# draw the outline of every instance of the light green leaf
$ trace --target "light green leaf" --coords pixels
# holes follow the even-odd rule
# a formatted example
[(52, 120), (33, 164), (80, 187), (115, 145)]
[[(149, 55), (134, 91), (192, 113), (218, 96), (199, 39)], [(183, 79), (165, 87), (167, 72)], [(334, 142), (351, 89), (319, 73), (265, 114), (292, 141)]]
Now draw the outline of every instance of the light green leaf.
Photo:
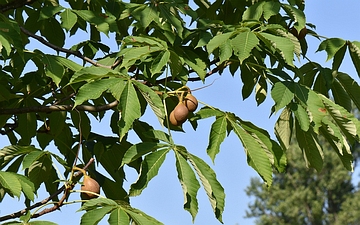
[(170, 52), (168, 51), (162, 51), (164, 52), (160, 52), (160, 53), (153, 61), (151, 65), (150, 72), (151, 70), (152, 75), (163, 72), (163, 69), (167, 64), (170, 58)]
[(164, 47), (152, 46), (143, 46), (141, 47), (136, 47), (126, 48), (120, 51), (119, 54), (119, 55), (123, 55), (123, 59), (122, 64), (123, 67), (129, 67), (132, 65), (134, 65), (137, 60), (143, 59), (151, 56), (151, 53), (159, 51), (163, 51)]
[(144, 5), (139, 5), (136, 9), (131, 12), (131, 15), (134, 16), (135, 19), (141, 23), (142, 27), (148, 27), (152, 21), (159, 19), (158, 17), (158, 13), (157, 12), (153, 7)]
[(22, 165), (23, 165), (22, 169), (25, 170), (23, 169), (28, 169), (34, 162), (40, 158), (45, 154), (47, 154), (47, 152), (43, 151), (34, 151), (32, 152), (31, 152), (24, 157)]
[(242, 19), (243, 20), (259, 20), (263, 13), (263, 6), (265, 2), (261, 1), (254, 4), (247, 8), (243, 14)]
[(269, 187), (272, 183), (272, 169), (270, 161), (266, 152), (262, 150), (262, 147), (255, 139), (238, 124), (234, 120), (230, 120), (231, 125), (236, 135), (238, 136), (242, 143), (244, 147), (245, 152), (247, 156), (247, 160), (249, 165), (255, 169)]
[(293, 62), (295, 49), (294, 43), (288, 38), (281, 37), (266, 33), (258, 33), (259, 36), (261, 36), (271, 43), (271, 46), (276, 49), (288, 65), (293, 66)]
[(257, 46), (259, 44), (259, 40), (258, 39), (254, 33), (250, 31), (245, 31), (247, 32), (241, 32), (234, 38), (231, 41), (232, 46), (234, 50), (234, 54), (237, 55), (241, 63), (250, 56), (250, 54), (253, 48)]
[(83, 67), (80, 65), (71, 60), (68, 59), (60, 56), (53, 56), (59, 63), (75, 72), (81, 70)]
[(163, 103), (160, 97), (159, 96), (154, 90), (140, 82), (136, 81), (134, 81), (134, 85), (138, 88), (140, 92), (143, 96), (144, 98), (150, 106), (155, 114), (159, 120), (162, 125), (165, 118), (165, 111)]
[(305, 15), (303, 11), (299, 9), (294, 7), (294, 6), (286, 4), (283, 4), (281, 5), (284, 10), (290, 17), (295, 23), (294, 26), (299, 33), (305, 26), (306, 24), (306, 19)]
[(186, 64), (194, 70), (198, 75), (201, 80), (204, 81), (206, 74), (207, 65), (206, 64), (199, 55), (198, 55), (192, 50), (187, 49), (183, 48), (183, 53), (182, 58)]
[(218, 117), (212, 125), (211, 127), (209, 139), (209, 143), (207, 149), (207, 154), (209, 155), (213, 162), (214, 162), (216, 155), (219, 153), (221, 144), (224, 140), (226, 136), (227, 130), (227, 120), (226, 116), (220, 116), (222, 117)]
[(219, 46), (219, 60), (220, 58), (219, 64), (220, 64), (227, 60), (231, 57), (233, 52), (233, 48), (232, 48), (230, 40), (227, 40), (227, 41), (223, 43), (223, 44)]
[(95, 225), (99, 223), (104, 217), (105, 215), (109, 213), (117, 207), (115, 206), (103, 206), (103, 207), (91, 210), (86, 212), (81, 218), (81, 220), (80, 225)]
[(121, 117), (118, 123), (120, 140), (121, 140), (130, 129), (132, 125), (133, 122), (141, 116), (141, 108), (139, 100), (135, 89), (132, 82), (128, 81), (121, 95), (118, 107), (121, 113)]
[(40, 220), (33, 221), (33, 220), (29, 222), (26, 224), (31, 225), (56, 225), (58, 224), (50, 221), (38, 221)]
[(320, 172), (323, 166), (323, 158), (324, 158), (322, 149), (317, 139), (317, 135), (311, 128), (307, 131), (306, 132), (302, 130), (298, 124), (296, 124), (296, 137), (298, 141), (299, 146), (303, 153), (303, 154), (307, 167), (311, 167), (316, 169), (319, 173)]
[(306, 132), (309, 129), (310, 125), (310, 119), (308, 114), (305, 108), (300, 104), (292, 104), (291, 109), (293, 112), (297, 121), (299, 124), (302, 130)]
[(71, 78), (69, 84), (72, 84), (80, 82), (90, 82), (94, 80), (101, 79), (105, 77), (124, 77), (124, 75), (122, 75), (114, 70), (108, 69), (109, 68), (95, 67), (85, 67), (80, 70), (76, 71), (74, 75)]
[(338, 72), (337, 74), (336, 72), (336, 80), (339, 81), (342, 86), (357, 108), (360, 108), (360, 87), (358, 84), (352, 77), (345, 73)]
[(142, 142), (131, 146), (125, 153), (122, 160), (121, 167), (132, 162), (142, 156), (150, 152), (153, 152), (159, 149), (169, 147), (168, 145), (164, 144), (157, 143), (153, 142)]
[(195, 115), (196, 119), (204, 119), (215, 116), (220, 116), (218, 117), (225, 115), (223, 114), (225, 113), (220, 110), (215, 108), (211, 108), (206, 106), (197, 111)]
[(282, 82), (278, 82), (274, 84), (272, 89), (271, 91), (271, 95), (272, 97), (275, 102), (275, 112), (276, 112), (287, 105), (293, 100), (294, 96), (294, 87), (292, 82), (289, 82), (286, 81)]
[(145, 157), (141, 164), (141, 167), (139, 176), (136, 182), (131, 185), (129, 193), (129, 196), (135, 196), (140, 195), (142, 191), (146, 188), (150, 180), (157, 175), (160, 168), (165, 159), (166, 155), (170, 150), (170, 148), (166, 149), (157, 151), (145, 156)]
[(289, 148), (291, 140), (293, 127), (293, 119), (292, 114), (290, 108), (286, 107), (287, 108), (284, 108), (275, 124), (275, 134), (280, 143), (283, 148), (283, 149), (287, 150)]
[(80, 87), (77, 94), (75, 98), (75, 103), (73, 107), (75, 108), (77, 106), (90, 99), (95, 99), (99, 98), (102, 94), (104, 92), (117, 83), (119, 83), (123, 84), (124, 80), (120, 78), (110, 78), (106, 79), (102, 79), (93, 81), (89, 83), (87, 83)]
[(322, 51), (324, 50), (326, 51), (328, 56), (326, 60), (327, 61), (335, 56), (336, 53), (345, 46), (346, 42), (345, 40), (338, 38), (330, 38), (325, 40), (318, 46), (320, 47), (316, 50), (318, 51)]
[(34, 200), (35, 187), (33, 183), (25, 176), (18, 174), (16, 174), (17, 178), (20, 182), (22, 191), (26, 197), (27, 198), (32, 201)]
[(222, 222), (222, 215), (224, 210), (225, 200), (225, 195), (223, 187), (221, 185), (217, 179), (215, 173), (208, 164), (207, 164), (200, 158), (194, 155), (190, 154), (187, 155), (188, 159), (195, 170), (200, 179), (203, 186), (209, 199), (215, 215), (217, 219), (221, 222)]
[(45, 65), (46, 70), (45, 71), (46, 75), (51, 78), (56, 85), (59, 86), (59, 84), (65, 72), (65, 70), (62, 64), (59, 63), (55, 56), (49, 55), (44, 55), (42, 59), (41, 59), (42, 61)]
[(184, 196), (184, 209), (188, 211), (192, 216), (193, 222), (194, 222), (196, 216), (198, 211), (198, 202), (196, 197), (198, 191), (200, 187), (200, 185), (196, 177), (194, 172), (187, 162), (185, 158), (180, 154), (176, 151), (175, 150), (176, 161), (176, 165), (178, 176), (178, 178), (181, 184)]
[(137, 225), (163, 225), (163, 224), (152, 217), (137, 209), (129, 207), (124, 207), (123, 209), (131, 218), (136, 224)]
[(90, 23), (91, 24), (95, 25), (95, 26), (98, 31), (103, 32), (107, 36), (110, 30), (110, 26), (109, 21), (111, 19), (106, 19), (110, 16), (106, 15), (107, 18), (100, 16), (100, 14), (96, 15), (93, 11), (87, 10), (73, 10), (74, 14), (75, 13), (84, 20)]
[(233, 34), (233, 32), (227, 32), (229, 33), (225, 33), (214, 36), (208, 43), (207, 46), (207, 50), (210, 55), (216, 48), (218, 48), (230, 39)]
[(279, 13), (281, 5), (279, 2), (270, 1), (266, 1), (263, 5), (263, 12), (264, 18), (265, 20), (269, 20), (271, 16), (277, 15)]
[(40, 150), (32, 146), (24, 146), (16, 145), (13, 145), (2, 148), (0, 151), (0, 162), (2, 162), (1, 166), (0, 167), (1, 169), (5, 166), (12, 160), (16, 157), (19, 156), (27, 154), (34, 151), (40, 151)]
[(118, 205), (114, 200), (106, 198), (94, 198), (96, 199), (92, 199), (85, 202), (77, 212), (82, 211), (87, 211), (95, 209), (99, 207), (108, 206), (118, 206)]
[(0, 171), (0, 187), (4, 188), (7, 193), (12, 196), (20, 197), (21, 191), (22, 190), (20, 181), (17, 177), (15, 173), (10, 172)]
[(360, 42), (358, 41), (354, 41), (352, 42), (348, 42), (349, 50), (350, 55), (353, 62), (355, 68), (357, 72), (359, 77), (360, 77)]
[(76, 24), (77, 20), (77, 15), (74, 13), (69, 9), (65, 9), (64, 11), (60, 13), (60, 18), (62, 22), (61, 25), (64, 28), (68, 31)]
[(355, 140), (359, 140), (360, 123), (357, 118), (355, 118), (353, 114), (348, 112), (347, 110), (328, 99), (324, 96), (322, 96), (323, 101), (326, 108), (326, 109), (331, 117), (342, 131), (346, 137), (350, 144), (353, 144)]
[(108, 222), (111, 225), (117, 225), (115, 224), (122, 225), (126, 225), (130, 224), (130, 219), (126, 212), (121, 208), (116, 208), (118, 209), (115, 209), (111, 212), (109, 217)]

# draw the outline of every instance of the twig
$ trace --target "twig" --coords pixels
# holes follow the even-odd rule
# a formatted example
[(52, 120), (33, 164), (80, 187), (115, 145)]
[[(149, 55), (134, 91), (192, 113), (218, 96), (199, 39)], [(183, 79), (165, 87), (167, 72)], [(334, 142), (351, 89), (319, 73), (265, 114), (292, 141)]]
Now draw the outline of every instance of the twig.
[[(1, 109), (0, 111), (0, 115), (11, 115), (27, 113), (34, 112), (43, 112), (48, 113), (46, 112), (63, 111), (69, 111), (73, 110), (73, 105), (52, 105), (50, 106), (38, 106), (21, 108), (5, 109)], [(76, 110), (81, 111), (96, 112), (108, 110), (118, 105), (118, 101), (116, 100), (112, 102), (105, 105), (97, 106), (83, 105), (79, 105), (75, 107)]]
[[(48, 197), (43, 200), (32, 205), (27, 208), (24, 209), (14, 213), (4, 216), (0, 217), (0, 222), (3, 221), (11, 219), (17, 218), (23, 215), (29, 210), (31, 210), (47, 203), (53, 198), (61, 193), (65, 190), (67, 190), (62, 197), (59, 202), (54, 205), (53, 207), (45, 209), (42, 211), (38, 213), (33, 215), (32, 218), (36, 218), (47, 213), (54, 211), (62, 206), (64, 201), (67, 197), (69, 193), (70, 189), (66, 189), (66, 185), (64, 185), (61, 187), (55, 192)], [(95, 161), (92, 157), (89, 161), (83, 168), (85, 170)], [(76, 178), (83, 174), (80, 172), (76, 172), (73, 177)], [(72, 185), (71, 190), (73, 187)]]
[(23, 27), (21, 25), (20, 27), (21, 31), (25, 34), (37, 40), (43, 44), (57, 51), (62, 52), (73, 55), (95, 66), (100, 67), (111, 69), (111, 66), (109, 66), (103, 65), (83, 55), (82, 55), (80, 51), (75, 51), (68, 49), (63, 48), (53, 44), (47, 41), (42, 37), (34, 34), (29, 31)]
[(20, 8), (26, 5), (29, 5), (36, 1), (37, 0), (16, 0), (14, 1), (13, 1), (3, 5), (0, 5), (0, 12), (3, 13), (9, 10), (14, 9)]

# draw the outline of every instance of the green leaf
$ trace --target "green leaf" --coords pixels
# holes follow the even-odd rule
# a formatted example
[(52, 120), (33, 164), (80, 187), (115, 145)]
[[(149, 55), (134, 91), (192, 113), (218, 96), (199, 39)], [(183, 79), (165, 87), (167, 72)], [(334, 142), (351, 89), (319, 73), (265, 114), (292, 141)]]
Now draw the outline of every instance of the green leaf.
[(305, 27), (306, 23), (306, 19), (305, 15), (303, 11), (299, 9), (294, 7), (294, 6), (286, 4), (283, 4), (281, 5), (284, 10), (291, 19), (295, 22), (294, 26), (298, 33)]
[(130, 224), (130, 220), (129, 217), (125, 211), (121, 208), (116, 208), (118, 209), (114, 209), (110, 214), (108, 221), (109, 224), (112, 225), (118, 224), (119, 225), (126, 225)]
[(224, 209), (225, 200), (225, 196), (224, 189), (216, 178), (216, 174), (215, 173), (208, 164), (207, 164), (200, 158), (194, 155), (188, 153), (187, 157), (199, 177), (202, 184), (209, 199), (215, 215), (218, 220), (222, 223), (222, 216)]
[(55, 56), (49, 55), (47, 54), (43, 56), (42, 61), (45, 65), (45, 72), (47, 76), (51, 78), (58, 87), (65, 72), (64, 66), (60, 64), (57, 60)]
[(58, 224), (50, 221), (43, 221), (38, 220), (34, 221), (31, 221), (26, 224), (33, 225), (56, 225)]
[(230, 39), (233, 34), (233, 32), (227, 32), (229, 33), (225, 33), (214, 36), (208, 43), (206, 47), (209, 54), (210, 54), (217, 48), (218, 48)]
[(74, 75), (71, 78), (69, 84), (72, 84), (80, 82), (90, 82), (94, 80), (98, 80), (103, 78), (106, 77), (121, 77), (121, 74), (113, 70), (107, 68), (97, 67), (85, 67), (80, 70), (76, 71)]
[(323, 154), (322, 149), (317, 139), (317, 135), (311, 128), (307, 131), (306, 132), (302, 130), (298, 124), (296, 124), (296, 137), (298, 141), (299, 146), (303, 153), (303, 154), (307, 167), (311, 167), (316, 169), (319, 173), (320, 172), (323, 166)]
[(50, 175), (52, 170), (54, 169), (52, 166), (52, 161), (49, 155), (47, 154), (45, 154), (37, 160), (29, 167), (28, 171), (28, 175), (29, 179), (33, 182), (37, 190), (39, 188), (40, 184), (48, 179)]
[(352, 41), (354, 42), (348, 42), (349, 50), (350, 55), (353, 62), (355, 68), (357, 72), (359, 77), (360, 77), (360, 42), (356, 41)]
[(330, 38), (325, 40), (318, 46), (320, 47), (316, 50), (318, 51), (322, 51), (324, 50), (327, 52), (328, 56), (326, 61), (327, 61), (335, 56), (336, 53), (346, 45), (346, 41), (342, 39), (338, 38)]
[(232, 48), (230, 40), (227, 40), (227, 41), (223, 43), (223, 44), (219, 46), (219, 60), (220, 58), (219, 64), (220, 64), (227, 60), (231, 57), (233, 52), (233, 48)]
[(70, 31), (76, 23), (77, 19), (77, 15), (74, 13), (69, 9), (65, 9), (64, 11), (60, 13), (60, 18), (62, 22), (61, 25), (64, 28), (68, 31)]
[(95, 27), (98, 31), (103, 33), (108, 36), (108, 34), (111, 29), (111, 28), (110, 24), (115, 22), (115, 17), (111, 15), (106, 15), (100, 14), (100, 13), (96, 15), (93, 11), (87, 10), (73, 10), (74, 14), (75, 13), (84, 20), (95, 26)]
[(159, 120), (162, 125), (165, 118), (165, 112), (163, 103), (161, 99), (157, 93), (154, 90), (138, 81), (134, 81), (134, 85), (138, 88), (140, 92), (143, 96), (144, 98), (150, 106), (155, 114)]
[(135, 19), (141, 23), (142, 27), (148, 27), (153, 20), (159, 19), (157, 10), (155, 10), (151, 5), (150, 7), (145, 5), (139, 5), (136, 9), (131, 12), (131, 14)]
[(99, 98), (102, 94), (102, 93), (106, 91), (112, 86), (117, 83), (123, 83), (124, 81), (123, 79), (119, 78), (110, 78), (106, 79), (102, 79), (93, 81), (89, 83), (87, 83), (80, 87), (76, 96), (75, 101), (74, 108), (77, 106), (90, 99), (95, 99)]
[(357, 108), (360, 108), (360, 87), (358, 84), (352, 77), (345, 73), (338, 72), (337, 74), (336, 72), (336, 79), (342, 86)]
[(219, 153), (221, 144), (224, 140), (226, 136), (227, 130), (227, 120), (226, 116), (220, 116), (222, 117), (218, 117), (212, 125), (211, 127), (209, 139), (209, 143), (207, 149), (207, 154), (209, 155), (213, 162), (214, 162), (216, 155)]
[(181, 48), (183, 49), (182, 56), (183, 59), (187, 65), (194, 70), (202, 81), (204, 81), (206, 74), (207, 65), (206, 64), (203, 60), (197, 53), (192, 50), (190, 50), (187, 48)]
[(163, 224), (152, 217), (137, 209), (129, 207), (124, 207), (123, 209), (131, 218), (136, 224), (137, 225), (163, 225)]
[(152, 75), (163, 72), (163, 69), (167, 64), (170, 58), (170, 52), (168, 51), (162, 51), (164, 52), (160, 52), (158, 56), (154, 59), (151, 65), (150, 72), (151, 70)]
[(25, 170), (23, 169), (28, 169), (33, 163), (44, 155), (48, 153), (44, 151), (34, 151), (30, 153), (25, 156), (23, 160), (23, 165), (22, 169)]
[(325, 97), (322, 97), (323, 101), (326, 108), (326, 109), (331, 117), (342, 131), (346, 137), (350, 144), (353, 144), (355, 140), (359, 140), (359, 136), (358, 138), (359, 133), (360, 123), (357, 118), (355, 118), (353, 114), (348, 112), (347, 110), (340, 106), (335, 104), (335, 103)]
[(332, 65), (332, 70), (334, 71), (338, 71), (343, 60), (346, 52), (347, 46), (347, 44), (343, 44), (345, 45), (342, 47), (335, 53)]
[(132, 82), (128, 81), (121, 95), (118, 107), (121, 113), (121, 118), (118, 123), (119, 129), (119, 135), (121, 141), (123, 137), (124, 137), (131, 127), (133, 122), (141, 116), (141, 108), (138, 96)]
[(20, 180), (17, 177), (15, 173), (10, 172), (0, 171), (0, 187), (5, 189), (8, 194), (12, 196), (16, 196), (16, 197), (20, 198), (21, 191), (22, 189)]
[(263, 5), (263, 11), (264, 19), (268, 21), (271, 17), (278, 14), (280, 10), (281, 4), (278, 2), (270, 1), (266, 1)]
[(310, 119), (308, 113), (305, 108), (301, 105), (299, 104), (295, 104), (295, 103), (291, 105), (291, 109), (293, 112), (298, 123), (302, 130), (306, 132), (309, 129), (310, 125)]
[(259, 20), (263, 13), (263, 6), (265, 2), (257, 2), (246, 9), (244, 13), (243, 12), (242, 20)]
[(180, 154), (176, 151), (175, 150), (176, 161), (176, 165), (178, 176), (178, 178), (181, 184), (184, 196), (185, 201), (184, 204), (184, 209), (188, 211), (191, 215), (194, 223), (194, 221), (198, 211), (198, 202), (196, 197), (198, 191), (200, 187), (200, 185), (196, 177), (194, 172), (187, 162), (185, 158)]
[(247, 160), (249, 165), (255, 169), (269, 187), (272, 183), (272, 170), (270, 161), (266, 152), (262, 150), (262, 146), (259, 143), (255, 138), (251, 136), (251, 134), (245, 131), (236, 121), (230, 119), (230, 123), (236, 135), (238, 136), (242, 143), (244, 147), (245, 152), (247, 156)]
[(12, 160), (16, 157), (18, 156), (25, 155), (31, 152), (36, 151), (40, 151), (40, 150), (32, 146), (24, 146), (16, 145), (12, 145), (2, 148), (0, 151), (0, 162), (2, 162), (1, 167), (0, 166), (1, 170), (5, 166)]
[(271, 46), (276, 49), (288, 65), (293, 66), (294, 53), (295, 49), (294, 43), (288, 38), (281, 37), (266, 33), (258, 33), (259, 36), (264, 38), (271, 43)]
[(241, 32), (234, 38), (231, 41), (232, 46), (234, 50), (234, 54), (239, 57), (240, 63), (241, 63), (250, 56), (252, 49), (256, 47), (259, 43), (258, 39), (254, 33), (250, 31), (245, 31), (247, 32)]
[(195, 117), (198, 119), (203, 119), (215, 116), (219, 116), (220, 117), (224, 115), (224, 114), (225, 113), (220, 110), (215, 108), (211, 108), (206, 106), (200, 109), (200, 110), (196, 112)]
[(81, 208), (77, 210), (77, 212), (82, 211), (88, 211), (93, 210), (99, 207), (108, 206), (118, 206), (118, 205), (114, 200), (106, 198), (93, 198), (95, 199), (91, 199), (85, 202), (84, 203), (81, 207)]
[(145, 156), (145, 157), (141, 164), (141, 167), (139, 176), (136, 182), (131, 185), (129, 193), (129, 196), (135, 196), (140, 195), (142, 191), (146, 188), (150, 180), (158, 174), (159, 169), (164, 161), (167, 153), (170, 151), (170, 148), (166, 149), (157, 151)]
[[(348, 95), (346, 91), (337, 79), (333, 81), (331, 89), (332, 93), (335, 103), (340, 105), (345, 108), (348, 112), (351, 112), (352, 108), (352, 103), (350, 95)], [(351, 89), (352, 84), (351, 86), (346, 86), (347, 89)]]
[(275, 102), (275, 112), (276, 112), (287, 105), (293, 100), (294, 96), (294, 87), (292, 82), (289, 82), (286, 81), (282, 82), (278, 82), (274, 84), (272, 89), (271, 91), (271, 95), (272, 97)]
[(275, 134), (280, 143), (284, 150), (286, 150), (289, 148), (291, 140), (293, 127), (293, 119), (292, 114), (290, 108), (286, 107), (287, 108), (284, 108), (275, 124)]
[(20, 182), (22, 191), (26, 197), (27, 198), (32, 201), (34, 200), (35, 187), (33, 183), (25, 176), (18, 174), (16, 174), (17, 178)]
[(164, 50), (164, 47), (152, 46), (144, 46), (140, 47), (136, 47), (126, 48), (120, 51), (119, 54), (123, 56), (122, 66), (125, 67), (129, 67), (135, 64), (136, 61), (139, 60), (146, 58), (151, 56), (151, 53)]
[(126, 151), (121, 163), (121, 167), (132, 162), (140, 157), (150, 152), (153, 152), (157, 150), (162, 148), (169, 147), (168, 145), (154, 142), (143, 142), (133, 145)]
[(80, 225), (95, 225), (99, 223), (104, 217), (105, 215), (109, 213), (117, 207), (115, 206), (103, 206), (103, 207), (91, 210), (86, 212), (81, 218), (81, 220)]
[(43, 36), (51, 43), (59, 47), (63, 47), (65, 43), (65, 35), (63, 30), (59, 22), (54, 18), (50, 18), (45, 20), (40, 21), (41, 26), (40, 27), (40, 31), (42, 36)]

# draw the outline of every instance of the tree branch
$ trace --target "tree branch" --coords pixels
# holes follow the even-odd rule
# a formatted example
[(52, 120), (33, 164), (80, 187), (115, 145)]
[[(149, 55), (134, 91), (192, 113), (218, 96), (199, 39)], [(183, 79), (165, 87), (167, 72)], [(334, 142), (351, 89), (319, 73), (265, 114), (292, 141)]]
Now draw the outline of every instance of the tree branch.
[[(41, 106), (27, 107), (21, 108), (5, 109), (1, 109), (0, 111), (0, 115), (13, 115), (26, 113), (37, 112), (45, 112), (45, 113), (57, 111), (69, 111), (73, 110), (73, 105), (52, 105), (50, 106)], [(98, 112), (108, 110), (118, 105), (119, 102), (116, 100), (112, 102), (105, 105), (97, 106), (83, 105), (79, 105), (74, 108), (79, 111)]]
[[(14, 213), (4, 216), (0, 217), (0, 222), (5, 221), (11, 219), (18, 218), (23, 215), (29, 210), (31, 210), (47, 203), (56, 196), (60, 195), (65, 189), (66, 191), (59, 202), (52, 207), (50, 208), (45, 209), (42, 211), (38, 213), (33, 215), (32, 218), (36, 218), (47, 213), (54, 211), (60, 208), (63, 204), (64, 200), (68, 197), (70, 189), (66, 189), (66, 185), (63, 185), (62, 187), (45, 199), (30, 206), (29, 207)], [(83, 168), (85, 170), (95, 161), (92, 157), (89, 161)], [(76, 172), (72, 178), (76, 178), (83, 174), (80, 172)], [(71, 189), (75, 186), (73, 185), (72, 184)]]
[(0, 5), (0, 12), (3, 13), (9, 10), (14, 9), (20, 8), (26, 5), (29, 5), (36, 1), (37, 0), (16, 0), (14, 1), (13, 1), (3, 5)]
[(95, 66), (100, 67), (111, 69), (112, 67), (97, 63), (97, 62), (83, 55), (82, 55), (80, 51), (75, 51), (68, 49), (63, 48), (55, 45), (49, 42), (42, 37), (34, 34), (29, 31), (23, 27), (21, 25), (20, 27), (21, 31), (25, 34), (37, 40), (43, 44), (57, 51), (62, 52), (73, 55)]

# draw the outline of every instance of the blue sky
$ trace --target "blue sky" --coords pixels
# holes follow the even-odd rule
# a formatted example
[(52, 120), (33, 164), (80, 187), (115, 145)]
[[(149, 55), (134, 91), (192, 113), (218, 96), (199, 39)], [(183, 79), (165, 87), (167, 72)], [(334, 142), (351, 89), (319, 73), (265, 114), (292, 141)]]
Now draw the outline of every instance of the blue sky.
[[(248, 204), (251, 199), (246, 195), (244, 190), (249, 184), (250, 178), (258, 176), (256, 172), (247, 165), (244, 151), (240, 142), (234, 134), (230, 134), (221, 146), (221, 152), (217, 155), (214, 166), (206, 153), (209, 131), (213, 119), (209, 119), (200, 122), (196, 133), (187, 122), (184, 126), (186, 133), (174, 133), (174, 139), (176, 143), (183, 145), (192, 153), (203, 158), (206, 162), (210, 164), (217, 174), (218, 179), (225, 189), (226, 196), (225, 209), (223, 216), (224, 224), (228, 225), (241, 225), (254, 224), (253, 219), (244, 219)], [(183, 199), (182, 190), (177, 178), (174, 156), (171, 152), (167, 157), (157, 177), (152, 180), (140, 196), (132, 198), (131, 202), (133, 206), (156, 218), (167, 225), (183, 225), (192, 224), (190, 214), (183, 209)], [(221, 76), (215, 75), (209, 78), (205, 84), (209, 84), (215, 80), (213, 84), (209, 87), (193, 92), (198, 99), (223, 110), (233, 112), (244, 120), (248, 120), (265, 129), (273, 136), (273, 127), (278, 115), (278, 113), (269, 118), (271, 107), (273, 103), (270, 97), (261, 105), (257, 107), (253, 96), (243, 101), (241, 95), (241, 84), (239, 75), (233, 77), (225, 73)], [(360, 21), (360, 1), (346, 0), (341, 1), (318, 0), (306, 2), (306, 11), (307, 21), (316, 25), (316, 31), (321, 35), (328, 37), (338, 37), (348, 40), (360, 40), (360, 31), (358, 25)], [(74, 212), (81, 206), (77, 204), (61, 207), (61, 212), (53, 212), (38, 219), (54, 221), (60, 225), (71, 224), (79, 224), (80, 212)], [(215, 225), (220, 224), (215, 218), (205, 192), (201, 188), (198, 194), (199, 204), (199, 210), (194, 225)], [(320, 42), (312, 37), (307, 37), (309, 45), (308, 57), (321, 64), (325, 64), (326, 58), (326, 53), (322, 52), (314, 54)], [(18, 201), (8, 198), (0, 204), (0, 216), (22, 209), (22, 200)], [(358, 78), (348, 55), (342, 65), (340, 70)], [(100, 122), (92, 127), (103, 134), (111, 135), (107, 121)], [(127, 169), (128, 175), (125, 183), (127, 187), (136, 180), (136, 175), (133, 170)], [(153, 125), (157, 123), (157, 119), (151, 113), (147, 113), (143, 120), (154, 121)], [(189, 83), (191, 89), (202, 87), (203, 83)], [(8, 145), (2, 136), (1, 138), (1, 147)], [(39, 201), (48, 196), (39, 193)], [(358, 176), (357, 170), (353, 175)], [(134, 138), (133, 143), (139, 141)], [(156, 129), (162, 129), (160, 125)]]

